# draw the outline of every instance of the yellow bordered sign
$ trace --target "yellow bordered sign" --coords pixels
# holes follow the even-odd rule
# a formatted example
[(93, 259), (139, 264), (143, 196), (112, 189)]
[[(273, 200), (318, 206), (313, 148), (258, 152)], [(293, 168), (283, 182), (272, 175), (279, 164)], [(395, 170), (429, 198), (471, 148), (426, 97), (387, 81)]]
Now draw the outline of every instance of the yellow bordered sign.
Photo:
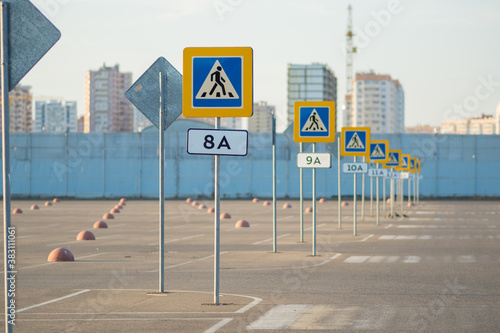
[(335, 101), (298, 101), (294, 103), (294, 142), (310, 142), (314, 143), (319, 142), (335, 142)]
[(387, 140), (371, 140), (370, 143), (370, 149), (367, 161), (369, 163), (386, 163), (388, 160), (388, 155), (387, 153), (389, 149), (389, 141)]
[(363, 156), (368, 157), (370, 144), (370, 127), (343, 127), (341, 130), (341, 156)]
[(410, 171), (410, 162), (411, 156), (408, 154), (402, 154), (400, 160), (400, 166), (395, 169), (398, 171)]
[(399, 168), (401, 159), (401, 150), (395, 150), (391, 149), (389, 150), (388, 151), (388, 158), (389, 158), (388, 162), (384, 163), (384, 168)]
[(250, 117), (253, 113), (253, 51), (251, 47), (189, 47), (184, 49), (183, 56), (183, 116), (188, 117)]
[(417, 173), (417, 160), (418, 162), (417, 158), (411, 157), (410, 158), (410, 164), (409, 162), (410, 166), (409, 171), (412, 173)]

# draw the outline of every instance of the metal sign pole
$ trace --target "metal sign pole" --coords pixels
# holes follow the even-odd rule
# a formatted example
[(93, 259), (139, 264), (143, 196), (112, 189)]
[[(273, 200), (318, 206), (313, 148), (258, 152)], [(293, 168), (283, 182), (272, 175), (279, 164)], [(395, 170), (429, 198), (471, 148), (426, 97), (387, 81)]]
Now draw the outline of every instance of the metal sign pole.
[(417, 204), (416, 203), (416, 188), (417, 182), (416, 180), (417, 174), (414, 174), (413, 183), (413, 203)]
[(415, 190), (414, 199), (415, 203), (418, 203), (419, 197), (418, 199), (419, 193), (419, 176), (420, 175), (416, 174), (416, 177), (414, 185), (414, 192)]
[(403, 215), (404, 211), (404, 180), (402, 179), (400, 179), (400, 188), (399, 193), (400, 199), (401, 211), (401, 215)]
[(395, 200), (394, 205), (395, 205), (394, 208), (396, 214), (396, 209), (398, 209), (399, 199), (399, 179), (397, 179), (395, 180), (394, 191)]
[(383, 209), (385, 215), (386, 209), (386, 177), (384, 177), (383, 180)]
[[(390, 217), (393, 218), (394, 216), (394, 178), (391, 177), (390, 186), (390, 205), (391, 213)], [(395, 172), (394, 171), (392, 167), (391, 169), (391, 173)]]
[[(373, 217), (373, 177), (370, 177), (370, 216)], [(377, 170), (378, 168), (378, 162), (377, 164)]]
[(17, 272), (13, 270), (14, 266), (8, 258), (8, 247), (9, 243), (8, 236), (11, 223), (11, 202), (10, 179), (10, 159), (9, 124), (9, 68), (8, 17), (8, 4), (2, 1), (0, 5), (1, 15), (1, 29), (0, 36), (1, 40), (0, 61), (1, 67), (0, 71), (2, 98), (1, 104), (2, 110), (2, 140), (3, 184), (3, 208), (4, 230), (4, 285), (5, 305), (4, 309), (5, 313), (5, 332), (9, 333), (13, 332), (13, 322), (9, 317), (9, 309), (11, 306), (12, 297), (9, 291), (10, 279), (15, 279), (15, 274)]
[(277, 229), (276, 206), (276, 137), (276, 118), (273, 112), (272, 119), (272, 146), (273, 168), (273, 253), (277, 253)]
[(159, 292), (164, 293), (164, 214), (164, 171), (165, 167), (164, 156), (164, 119), (166, 107), (166, 77), (159, 73), (160, 95), (159, 126), (159, 192)]
[[(300, 242), (304, 242), (303, 235), (304, 228), (304, 224), (303, 217), (304, 217), (303, 210), (303, 168), (299, 168), (299, 184), (300, 200), (299, 205), (300, 225)], [(299, 150), (301, 154), (303, 151), (303, 144), (301, 141)]]
[(417, 181), (417, 203), (419, 203), (419, 196), (420, 198), (419, 188), (420, 176), (419, 174)]
[[(220, 184), (219, 180), (220, 172), (220, 155), (214, 155), (215, 166), (214, 181), (214, 200), (215, 204), (214, 213), (214, 304), (219, 305), (219, 281), (220, 259)], [(220, 117), (215, 117), (215, 129), (220, 129)]]
[[(376, 215), (377, 213), (376, 225), (380, 225), (379, 220), (380, 215), (379, 198), (379, 176), (377, 176), (376, 179)], [(379, 163), (377, 163), (376, 166), (377, 169), (379, 169)]]
[[(356, 194), (357, 186), (357, 175), (358, 174), (354, 173), (354, 181), (353, 200), (353, 214), (354, 212), (353, 221), (353, 235), (356, 236), (357, 234), (357, 192)], [(354, 163), (356, 163), (356, 156), (354, 156)]]
[[(312, 255), (316, 257), (316, 168), (312, 168), (312, 208), (313, 212), (312, 231)], [(316, 143), (312, 143), (312, 152), (315, 153), (316, 151)]]
[(412, 201), (411, 198), (411, 180), (412, 179), (408, 178), (408, 205), (410, 205)]
[[(363, 173), (362, 176), (362, 213), (361, 217), (363, 221), (364, 220), (365, 210), (365, 177), (365, 173)], [(366, 162), (366, 157), (363, 157), (363, 162)]]
[(396, 205), (395, 209), (398, 209), (398, 205), (400, 204), (400, 181), (399, 177), (396, 181)]
[(341, 149), (340, 142), (340, 138), (339, 138), (337, 146), (337, 150), (338, 174), (338, 228), (342, 230), (341, 213), (341, 172), (340, 167), (341, 169), (340, 160), (340, 155)]

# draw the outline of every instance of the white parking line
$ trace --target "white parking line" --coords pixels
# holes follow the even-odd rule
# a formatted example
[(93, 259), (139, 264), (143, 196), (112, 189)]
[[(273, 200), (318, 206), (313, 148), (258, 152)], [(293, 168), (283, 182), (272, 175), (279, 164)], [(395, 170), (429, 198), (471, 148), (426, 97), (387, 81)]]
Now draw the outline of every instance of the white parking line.
[(417, 239), (417, 235), (399, 235), (394, 238), (397, 240), (413, 240)]
[(286, 329), (305, 312), (313, 305), (307, 304), (281, 304), (276, 306), (270, 310), (246, 327), (249, 330), (265, 330), (267, 329), (280, 330)]
[(342, 255), (341, 253), (338, 253), (333, 256), (329, 258), (331, 259), (329, 260), (333, 260)]
[(362, 263), (366, 261), (371, 257), (369, 256), (350, 256), (350, 257), (344, 260), (343, 262), (346, 263)]
[(476, 262), (476, 256), (472, 255), (462, 255), (457, 257), (457, 261), (463, 263), (471, 263)]
[[(267, 239), (253, 243), (252, 244), (252, 245), (256, 245), (267, 242), (273, 240), (273, 238), (268, 238), (270, 239)], [(292, 234), (289, 233), (276, 237), (277, 239), (291, 235)]]
[[(189, 236), (187, 237), (174, 239), (168, 240), (164, 242), (166, 244), (180, 241), (181, 240), (185, 240), (200, 237), (205, 236), (205, 234), (199, 234), (197, 235)], [(154, 243), (149, 244), (149, 246), (154, 246), (159, 244), (158, 242), (154, 242)]]
[(15, 312), (21, 312), (38, 307), (56, 302), (62, 300), (72, 297), (91, 291), (90, 289), (85, 289), (78, 292), (61, 297), (48, 301), (37, 304), (20, 309), (19, 309)]
[(421, 261), (421, 257), (417, 256), (407, 256), (401, 261), (404, 263), (419, 263)]
[(383, 235), (378, 238), (380, 240), (391, 240), (395, 238), (397, 236), (393, 235)]
[[(324, 224), (317, 225), (316, 228), (318, 228), (322, 227), (326, 225), (326, 223), (322, 223)], [(312, 230), (312, 227), (311, 227), (304, 229), (304, 231), (307, 231)]]
[(70, 241), (66, 242), (62, 242), (58, 243), (47, 244), (46, 246), (55, 246), (63, 244), (70, 244), (79, 242), (81, 241)]
[[(164, 270), (177, 267), (189, 264), (193, 262), (194, 261), (188, 261), (186, 262), (181, 263), (173, 265), (172, 265), (165, 267), (164, 266)], [(151, 273), (156, 272), (160, 271), (158, 270), (160, 269), (155, 269), (157, 270), (143, 271), (146, 272)]]
[(427, 226), (423, 225), (398, 225), (397, 228), (424, 228)]
[(222, 318), (220, 322), (203, 332), (206, 333), (214, 333), (227, 324), (233, 320), (233, 318)]
[(368, 236), (361, 240), (361, 242), (364, 242), (370, 238), (374, 236), (374, 234), (372, 234)]
[[(63, 242), (57, 243), (48, 244), (45, 246), (55, 246), (63, 244), (70, 244), (74, 243), (83, 242), (83, 241), (76, 240), (76, 241)], [(95, 241), (103, 239), (112, 238), (120, 236), (121, 235), (111, 235), (109, 236), (97, 237)]]
[[(200, 261), (205, 260), (211, 258), (215, 257), (213, 256), (215, 255), (211, 255), (209, 256), (197, 259), (198, 260)], [(228, 251), (223, 251), (225, 252), (220, 252), (220, 255), (222, 255), (230, 252)]]
[(36, 236), (34, 235), (26, 235), (22, 236), (18, 236), (17, 238), (19, 239), (24, 238), (28, 238)]
[(78, 260), (86, 258), (94, 257), (102, 255), (112, 253), (110, 252), (105, 252), (101, 253), (95, 254), (85, 256), (77, 257), (76, 256), (75, 260)]
[(199, 235), (195, 235), (182, 238), (181, 240), (185, 240), (195, 238), (201, 237), (206, 235), (204, 234), (197, 234)]

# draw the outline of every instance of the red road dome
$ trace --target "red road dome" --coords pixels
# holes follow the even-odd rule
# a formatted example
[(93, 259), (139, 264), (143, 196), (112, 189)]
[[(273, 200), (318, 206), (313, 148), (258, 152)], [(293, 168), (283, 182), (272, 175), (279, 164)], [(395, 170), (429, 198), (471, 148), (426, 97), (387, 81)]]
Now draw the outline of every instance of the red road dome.
[(47, 260), (48, 262), (65, 261), (74, 261), (74, 257), (73, 255), (68, 249), (64, 248), (55, 248), (49, 255)]
[(248, 227), (250, 227), (249, 223), (247, 222), (249, 221), (243, 220), (238, 220), (235, 225), (235, 228)]
[(93, 226), (93, 228), (108, 228), (107, 224), (103, 221), (96, 221)]
[(93, 233), (89, 231), (81, 231), (77, 236), (76, 240), (95, 240), (95, 237)]

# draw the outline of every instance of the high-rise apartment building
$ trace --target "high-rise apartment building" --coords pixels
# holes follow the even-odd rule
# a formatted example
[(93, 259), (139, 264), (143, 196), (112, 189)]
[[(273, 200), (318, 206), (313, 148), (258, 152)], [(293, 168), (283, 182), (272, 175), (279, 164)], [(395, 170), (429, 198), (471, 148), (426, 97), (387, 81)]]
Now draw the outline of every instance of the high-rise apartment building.
[(253, 115), (250, 117), (242, 118), (242, 128), (252, 133), (270, 133), (272, 130), (272, 117), (275, 110), (275, 106), (269, 105), (265, 102), (261, 101), (253, 104)]
[(439, 133), (439, 127), (427, 125), (418, 125), (416, 126), (406, 126), (405, 129), (405, 133), (408, 134), (434, 134)]
[(85, 103), (84, 126), (84, 132), (133, 132), (133, 106), (125, 97), (124, 93), (132, 85), (132, 73), (120, 73), (118, 64), (112, 67), (104, 66), (96, 71), (90, 71), (85, 74)]
[[(9, 92), (9, 132), (32, 132), (32, 102), (33, 98), (30, 86), (23, 86), (17, 85), (13, 90)], [(0, 124), (2, 120), (1, 106), (0, 107)], [(2, 130), (1, 125), (0, 127), (0, 133)]]
[(356, 74), (354, 79), (350, 107), (345, 109), (346, 114), (344, 127), (370, 127), (372, 133), (404, 133), (404, 91), (399, 81), (392, 79), (390, 75), (382, 75), (371, 72)]
[(84, 132), (84, 116), (80, 116), (79, 118), (78, 116), (77, 123), (77, 132), (81, 133)]
[[(286, 124), (293, 122), (294, 112), (294, 103), (297, 101), (334, 101), (337, 109), (337, 79), (332, 71), (324, 64), (314, 63), (310, 65), (306, 65), (288, 64), (288, 94), (287, 115)], [(337, 127), (337, 111), (335, 117), (335, 123)]]
[(74, 101), (48, 100), (35, 100), (35, 119), (33, 131), (36, 132), (43, 132), (60, 133), (77, 132), (77, 103)]
[(491, 115), (483, 115), (482, 116), (473, 118), (452, 119), (448, 120), (443, 120), (440, 129), (440, 134), (482, 135), (488, 135), (497, 134), (498, 130), (499, 119)]

